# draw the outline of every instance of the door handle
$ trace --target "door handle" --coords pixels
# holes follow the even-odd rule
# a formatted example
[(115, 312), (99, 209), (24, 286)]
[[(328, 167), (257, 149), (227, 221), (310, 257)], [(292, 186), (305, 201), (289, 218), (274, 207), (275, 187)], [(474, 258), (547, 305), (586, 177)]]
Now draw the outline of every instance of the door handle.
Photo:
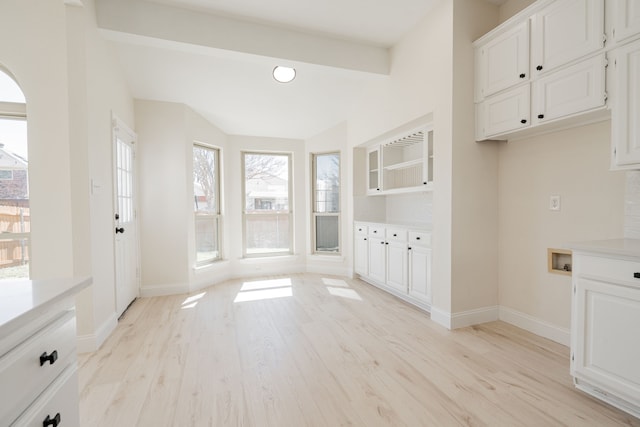
[(122, 227), (116, 227), (115, 230), (116, 235), (118, 233), (124, 233), (125, 229)]

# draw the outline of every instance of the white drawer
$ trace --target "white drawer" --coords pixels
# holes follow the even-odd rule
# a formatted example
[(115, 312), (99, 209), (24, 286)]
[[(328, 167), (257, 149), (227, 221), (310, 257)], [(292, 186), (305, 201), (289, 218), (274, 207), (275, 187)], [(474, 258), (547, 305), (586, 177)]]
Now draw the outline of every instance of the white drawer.
[(407, 241), (407, 230), (405, 229), (393, 228), (386, 228), (386, 240), (389, 241)]
[(431, 232), (409, 231), (409, 243), (414, 245), (427, 246), (431, 246)]
[[(574, 267), (579, 275), (594, 276), (608, 279), (614, 281), (619, 281), (635, 283), (640, 287), (640, 277), (634, 277), (636, 273), (640, 276), (640, 262), (608, 258), (589, 255), (577, 255), (574, 253), (575, 258), (574, 263)], [(575, 265), (576, 260), (579, 263)]]
[(79, 427), (80, 423), (79, 418), (79, 409), (77, 403), (79, 399), (77, 371), (76, 366), (69, 366), (60, 376), (13, 424), (10, 427), (42, 427), (48, 416), (50, 420), (58, 418), (60, 427)]
[(380, 225), (370, 225), (368, 228), (368, 234), (374, 236), (379, 237), (384, 239), (385, 237), (385, 227)]
[[(63, 315), (0, 358), (0, 420), (13, 420), (68, 366), (76, 360), (76, 348), (75, 317), (73, 311), (68, 311)], [(52, 364), (49, 359), (43, 359), (45, 355), (55, 360)]]
[(359, 235), (368, 233), (368, 226), (366, 225), (359, 224), (355, 224), (355, 234)]

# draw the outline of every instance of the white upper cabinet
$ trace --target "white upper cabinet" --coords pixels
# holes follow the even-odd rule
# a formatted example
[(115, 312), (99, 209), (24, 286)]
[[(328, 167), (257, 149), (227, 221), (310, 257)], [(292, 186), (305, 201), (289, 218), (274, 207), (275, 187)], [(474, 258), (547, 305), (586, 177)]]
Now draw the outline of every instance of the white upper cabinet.
[(480, 105), (478, 115), (481, 125), (480, 133), (488, 137), (525, 128), (530, 126), (530, 89), (528, 84), (486, 99), (484, 103)]
[(545, 76), (536, 81), (533, 85), (534, 100), (533, 115), (534, 124), (537, 124), (594, 109), (605, 105), (605, 58), (602, 54)]
[(615, 50), (614, 71), (616, 84), (614, 105), (612, 111), (612, 125), (613, 167), (636, 168), (640, 165), (640, 40), (639, 40)]
[(604, 46), (604, 0), (557, 0), (532, 16), (531, 68), (532, 75), (541, 75), (567, 63), (596, 51)]
[(619, 42), (629, 38), (640, 33), (640, 0), (616, 0), (613, 2), (614, 10), (613, 14), (614, 20), (613, 36), (615, 41)]
[(476, 51), (476, 101), (517, 84), (528, 80), (529, 74), (529, 22), (525, 21), (491, 40)]

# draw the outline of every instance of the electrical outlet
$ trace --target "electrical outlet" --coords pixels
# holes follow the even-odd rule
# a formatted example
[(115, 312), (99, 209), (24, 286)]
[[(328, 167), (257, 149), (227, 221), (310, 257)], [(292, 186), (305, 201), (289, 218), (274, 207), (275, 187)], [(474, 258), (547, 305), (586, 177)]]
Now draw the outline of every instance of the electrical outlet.
[(558, 195), (551, 195), (549, 201), (549, 209), (553, 211), (560, 211), (561, 201), (560, 196)]

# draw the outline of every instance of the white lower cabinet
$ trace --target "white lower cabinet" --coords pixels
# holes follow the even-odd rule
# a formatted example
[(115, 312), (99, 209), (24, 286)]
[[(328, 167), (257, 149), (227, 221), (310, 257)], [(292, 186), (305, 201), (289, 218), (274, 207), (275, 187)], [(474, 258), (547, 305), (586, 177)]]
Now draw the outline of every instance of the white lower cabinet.
[(407, 256), (408, 246), (406, 242), (396, 241), (386, 242), (387, 252), (387, 285), (392, 287), (402, 292), (407, 292), (407, 264)]
[[(431, 256), (431, 233), (426, 230), (416, 230), (387, 224), (355, 222), (354, 270), (362, 279), (403, 299), (426, 310), (430, 310), (431, 294), (430, 288)], [(363, 234), (361, 230), (368, 230), (367, 235)]]
[(426, 303), (430, 302), (431, 298), (431, 248), (427, 247), (413, 245), (408, 248), (409, 256), (409, 295), (417, 299)]
[(572, 314), (571, 371), (576, 387), (588, 393), (640, 418), (640, 341), (637, 328), (640, 323), (640, 260), (618, 259), (607, 256), (579, 253), (574, 249), (573, 255), (574, 259)]

